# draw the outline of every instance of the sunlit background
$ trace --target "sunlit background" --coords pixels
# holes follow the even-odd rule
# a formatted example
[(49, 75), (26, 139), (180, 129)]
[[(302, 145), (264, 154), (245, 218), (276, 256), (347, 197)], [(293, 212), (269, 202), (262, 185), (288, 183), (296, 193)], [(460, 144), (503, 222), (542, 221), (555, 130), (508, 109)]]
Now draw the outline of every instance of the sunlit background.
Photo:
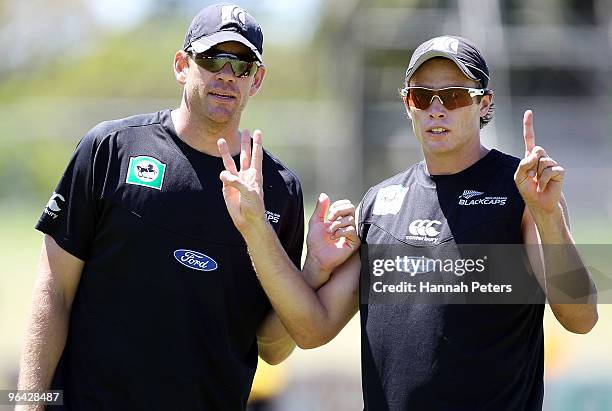
[[(243, 127), (263, 129), (265, 145), (299, 175), (304, 189), (308, 219), (316, 195), (322, 191), (358, 202), (368, 187), (404, 169), (422, 157), (397, 93), (413, 49), (425, 39), (442, 34), (458, 34), (475, 40), (488, 60), (497, 107), (495, 120), (484, 129), (484, 142), (520, 157), (523, 151), (521, 116), (525, 109), (534, 109), (537, 142), (568, 169), (565, 188), (575, 239), (581, 244), (612, 244), (612, 131), (612, 4), (606, 0), (306, 0), (284, 1), (237, 1), (257, 18), (265, 30), (264, 59), (269, 70), (262, 90), (250, 103), (243, 117)], [(42, 235), (32, 229), (76, 145), (85, 132), (100, 121), (178, 106), (181, 91), (173, 76), (171, 65), (174, 52), (181, 47), (187, 25), (198, 10), (211, 2), (184, 0), (38, 0), (16, 1), (0, 0), (0, 261), (0, 389), (15, 389), (21, 348)], [(281, 366), (260, 368), (252, 398), (268, 402), (276, 411), (361, 410), (359, 325), (356, 317), (334, 341), (322, 348), (296, 352)], [(612, 410), (612, 309), (602, 304), (598, 326), (587, 336), (573, 335), (563, 330), (547, 309), (545, 324), (546, 353), (545, 410)]]

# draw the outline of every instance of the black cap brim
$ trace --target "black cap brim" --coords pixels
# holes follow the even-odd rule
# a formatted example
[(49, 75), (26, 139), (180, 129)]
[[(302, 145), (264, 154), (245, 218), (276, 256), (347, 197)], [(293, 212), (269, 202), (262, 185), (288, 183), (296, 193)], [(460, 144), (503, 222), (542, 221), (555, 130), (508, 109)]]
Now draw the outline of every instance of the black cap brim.
[(262, 55), (261, 54), (254, 45), (241, 35), (232, 31), (220, 31), (207, 36), (202, 37), (192, 42), (190, 46), (195, 53), (202, 53), (217, 45), (218, 44), (230, 41), (235, 41), (245, 45), (252, 51), (259, 62), (263, 63)]

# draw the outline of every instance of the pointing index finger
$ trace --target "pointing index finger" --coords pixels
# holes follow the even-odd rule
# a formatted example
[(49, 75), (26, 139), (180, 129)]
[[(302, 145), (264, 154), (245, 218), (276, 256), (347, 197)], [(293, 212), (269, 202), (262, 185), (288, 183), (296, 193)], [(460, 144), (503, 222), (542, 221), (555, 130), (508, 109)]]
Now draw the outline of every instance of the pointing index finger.
[(530, 110), (526, 110), (524, 114), (523, 125), (524, 142), (525, 144), (526, 156), (529, 155), (535, 146), (535, 136), (533, 122), (533, 112)]

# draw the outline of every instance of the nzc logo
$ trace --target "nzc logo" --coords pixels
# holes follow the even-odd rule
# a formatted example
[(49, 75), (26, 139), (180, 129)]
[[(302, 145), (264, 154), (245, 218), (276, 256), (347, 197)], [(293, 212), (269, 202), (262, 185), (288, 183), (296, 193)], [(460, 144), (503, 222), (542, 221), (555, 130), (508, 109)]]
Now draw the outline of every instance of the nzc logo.
[(182, 249), (174, 251), (174, 256), (177, 261), (183, 265), (189, 268), (200, 271), (213, 271), (217, 269), (218, 265), (215, 260), (208, 256), (202, 253), (190, 250)]

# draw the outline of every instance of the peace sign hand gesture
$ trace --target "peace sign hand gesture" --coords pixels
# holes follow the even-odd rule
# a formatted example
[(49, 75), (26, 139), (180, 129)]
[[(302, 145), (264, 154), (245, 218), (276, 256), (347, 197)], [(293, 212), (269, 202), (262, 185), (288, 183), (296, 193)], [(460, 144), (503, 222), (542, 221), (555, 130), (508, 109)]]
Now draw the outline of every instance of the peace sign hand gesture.
[(250, 223), (265, 220), (265, 209), (264, 202), (262, 164), (263, 160), (262, 131), (256, 130), (253, 135), (253, 147), (251, 152), (251, 138), (249, 130), (244, 129), (241, 134), (240, 171), (238, 171), (225, 139), (219, 139), (217, 143), (225, 168), (220, 174), (220, 178), (223, 183), (223, 196), (229, 213), (236, 228), (243, 234)]
[(525, 157), (519, 164), (514, 176), (514, 180), (521, 195), (532, 214), (551, 214), (559, 209), (565, 172), (564, 168), (548, 155), (542, 147), (535, 145), (535, 136), (533, 124), (533, 114), (530, 109), (524, 112), (523, 128), (525, 147)]

